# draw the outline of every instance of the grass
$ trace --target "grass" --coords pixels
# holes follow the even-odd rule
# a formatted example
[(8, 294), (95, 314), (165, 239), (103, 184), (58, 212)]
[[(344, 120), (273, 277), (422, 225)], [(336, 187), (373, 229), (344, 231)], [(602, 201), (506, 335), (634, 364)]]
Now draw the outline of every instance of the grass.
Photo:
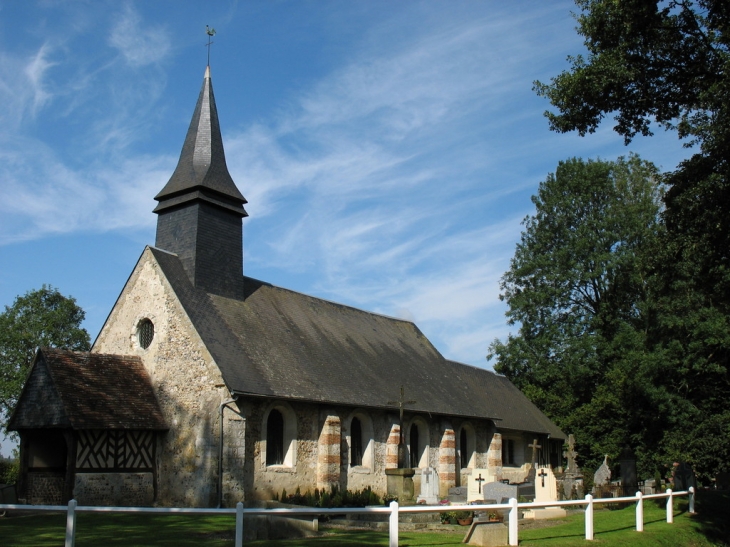
[[(648, 499), (644, 504), (644, 533), (635, 532), (635, 510), (633, 504), (621, 509), (597, 511), (594, 518), (595, 540), (592, 544), (608, 547), (628, 545), (642, 547), (647, 546), (730, 547), (730, 493), (702, 491), (697, 498), (697, 515), (688, 515), (686, 501), (680, 502), (675, 510), (675, 522), (671, 525), (665, 524), (666, 512), (662, 506)], [(233, 515), (178, 515), (102, 514), (78, 513), (76, 547), (159, 547), (166, 546), (187, 547), (231, 547), (235, 525)], [(65, 530), (65, 513), (18, 515), (0, 519), (0, 544), (4, 547), (58, 547), (63, 545)], [(520, 530), (520, 545), (524, 547), (589, 546), (584, 537), (584, 516), (576, 513), (550, 527)], [(250, 542), (245, 544), (252, 547), (358, 547), (388, 546), (388, 533), (364, 531), (332, 531), (331, 535), (316, 538)], [(461, 544), (466, 528), (455, 527), (451, 533), (401, 532), (399, 539), (402, 547), (431, 546), (456, 546)]]

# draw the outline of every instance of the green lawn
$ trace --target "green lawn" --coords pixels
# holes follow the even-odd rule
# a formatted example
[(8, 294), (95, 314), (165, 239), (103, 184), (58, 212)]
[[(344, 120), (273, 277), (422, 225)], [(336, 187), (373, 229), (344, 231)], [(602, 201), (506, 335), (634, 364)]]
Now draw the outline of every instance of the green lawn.
[[(635, 533), (635, 513), (633, 505), (617, 510), (595, 512), (595, 544), (609, 547), (626, 545), (637, 546), (658, 546), (723, 547), (730, 546), (730, 493), (701, 492), (697, 499), (698, 515), (690, 516), (686, 511), (686, 502), (681, 502), (675, 512), (675, 524), (667, 525), (665, 521), (665, 510), (652, 501), (644, 501), (645, 532)], [(234, 516), (107, 514), (82, 513), (77, 516), (78, 531), (76, 542), (77, 547), (158, 547), (162, 546), (229, 547), (233, 544)], [(63, 545), (65, 530), (65, 514), (44, 514), (46, 515), (12, 516), (0, 519), (0, 544), (4, 547), (58, 547)], [(584, 540), (584, 519), (582, 514), (575, 514), (551, 527), (520, 531), (520, 545), (526, 547), (592, 545)], [(247, 542), (254, 547), (387, 546), (389, 537), (384, 532), (334, 531), (332, 535), (308, 539)], [(467, 528), (455, 527), (453, 533), (404, 532), (400, 534), (400, 545), (405, 547), (426, 546), (458, 546)]]

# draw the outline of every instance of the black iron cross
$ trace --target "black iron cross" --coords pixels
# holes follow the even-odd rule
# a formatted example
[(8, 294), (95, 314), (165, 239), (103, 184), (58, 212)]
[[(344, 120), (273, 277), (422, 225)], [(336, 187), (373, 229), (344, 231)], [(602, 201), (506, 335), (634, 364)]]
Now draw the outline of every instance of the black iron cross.
[(477, 482), (478, 482), (478, 493), (481, 494), (481, 483), (485, 481), (486, 479), (481, 477), (481, 472), (478, 477), (478, 478), (473, 479)]
[(545, 485), (545, 477), (548, 476), (543, 467), (538, 475), (539, 476), (541, 477), (542, 481), (542, 486), (544, 489)]
[(207, 57), (207, 64), (209, 67), (210, 63), (210, 46), (211, 46), (213, 42), (211, 40), (212, 38), (216, 33), (215, 29), (210, 27), (206, 24), (206, 33), (208, 36), (208, 41), (206, 45), (208, 50)]

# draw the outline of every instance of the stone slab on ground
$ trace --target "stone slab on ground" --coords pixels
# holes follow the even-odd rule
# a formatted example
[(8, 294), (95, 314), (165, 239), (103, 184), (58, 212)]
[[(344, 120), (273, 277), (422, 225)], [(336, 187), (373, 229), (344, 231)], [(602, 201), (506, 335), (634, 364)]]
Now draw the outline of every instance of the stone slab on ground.
[(561, 507), (549, 507), (545, 508), (536, 509), (525, 511), (524, 516), (525, 519), (536, 519), (534, 520), (547, 519), (562, 518), (567, 516), (566, 510)]
[(504, 546), (508, 544), (508, 526), (499, 522), (488, 522), (475, 520), (472, 524), (463, 541), (465, 543), (482, 547)]

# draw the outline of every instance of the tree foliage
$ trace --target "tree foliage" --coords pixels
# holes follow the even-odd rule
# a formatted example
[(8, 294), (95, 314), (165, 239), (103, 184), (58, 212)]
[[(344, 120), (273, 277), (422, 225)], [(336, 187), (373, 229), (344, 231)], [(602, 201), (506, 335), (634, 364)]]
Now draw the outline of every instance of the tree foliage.
[(30, 291), (22, 296), (18, 296), (11, 306), (5, 306), (5, 310), (0, 316), (0, 413), (7, 419), (15, 406), (37, 347), (53, 347), (84, 351), (90, 349), (90, 338), (88, 332), (80, 326), (86, 315), (72, 297), (65, 297), (56, 289), (50, 286), (43, 285), (41, 289)]
[(615, 120), (614, 129), (628, 144), (636, 134), (650, 135), (656, 126), (676, 132), (695, 152), (675, 170), (663, 176), (666, 187), (661, 229), (655, 251), (646, 257), (653, 295), (647, 303), (650, 314), (644, 335), (641, 372), (643, 380), (666, 399), (661, 410), (668, 417), (654, 450), (661, 456), (691, 460), (707, 476), (729, 466), (730, 450), (727, 445), (727, 401), (730, 394), (730, 229), (730, 3), (725, 0), (575, 0), (580, 9), (576, 17), (588, 54), (569, 57), (570, 69), (553, 78), (549, 84), (535, 82), (535, 92), (549, 99), (557, 112), (546, 112), (552, 130), (561, 132), (576, 131), (582, 135), (594, 132), (609, 115)]
[(649, 393), (639, 380), (650, 316), (647, 257), (655, 250), (661, 227), (659, 223), (661, 191), (658, 170), (635, 155), (612, 162), (573, 159), (560, 163), (555, 174), (550, 174), (532, 199), (537, 212), (523, 220), (524, 230), (509, 269), (501, 281), (502, 299), (508, 303), (508, 321), (520, 327), (517, 335), (510, 335), (506, 342), (494, 341), (489, 354), (498, 358), (494, 369), (508, 377), (565, 429), (578, 435), (584, 460), (597, 465), (605, 453), (615, 454), (646, 426), (656, 422), (652, 405), (658, 394)]

